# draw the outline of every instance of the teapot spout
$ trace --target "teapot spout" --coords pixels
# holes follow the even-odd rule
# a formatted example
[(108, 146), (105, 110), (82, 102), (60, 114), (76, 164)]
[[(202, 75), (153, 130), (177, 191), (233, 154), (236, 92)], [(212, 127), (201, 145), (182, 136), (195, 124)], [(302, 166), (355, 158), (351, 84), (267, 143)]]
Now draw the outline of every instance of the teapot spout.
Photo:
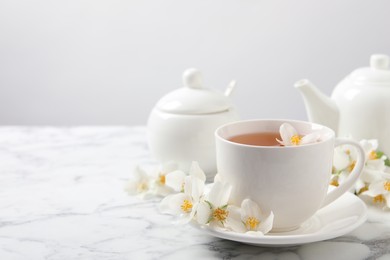
[(339, 117), (339, 110), (335, 102), (331, 99), (319, 91), (310, 81), (306, 79), (298, 80), (294, 85), (294, 87), (299, 90), (303, 97), (306, 110), (308, 118), (311, 122), (318, 123), (326, 126), (332, 129), (337, 133), (338, 129)]

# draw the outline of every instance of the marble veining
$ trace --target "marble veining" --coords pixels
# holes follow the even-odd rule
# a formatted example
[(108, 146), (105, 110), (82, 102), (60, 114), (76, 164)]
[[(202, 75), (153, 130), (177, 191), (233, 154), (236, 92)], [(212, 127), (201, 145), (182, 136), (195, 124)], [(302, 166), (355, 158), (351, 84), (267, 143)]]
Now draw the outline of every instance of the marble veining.
[(0, 127), (0, 259), (252, 259), (376, 259), (390, 259), (390, 211), (384, 212), (379, 209), (370, 207), (368, 221), (350, 234), (330, 240), (298, 246), (277, 248), (256, 247), (209, 236), (187, 225), (181, 226), (173, 225), (171, 216), (160, 214), (157, 209), (159, 199), (145, 200), (129, 196), (124, 192), (123, 188), (136, 164), (153, 164), (146, 144), (145, 127), (141, 126), (127, 127), (113, 126), (106, 127)]

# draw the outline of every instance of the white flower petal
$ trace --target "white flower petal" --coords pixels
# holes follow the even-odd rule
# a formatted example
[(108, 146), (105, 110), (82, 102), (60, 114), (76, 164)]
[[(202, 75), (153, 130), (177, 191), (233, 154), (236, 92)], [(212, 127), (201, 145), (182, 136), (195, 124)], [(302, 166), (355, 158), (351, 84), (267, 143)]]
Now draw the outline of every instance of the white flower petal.
[(263, 234), (267, 233), (272, 229), (274, 216), (272, 212), (263, 213), (257, 203), (249, 199), (246, 199), (242, 202), (241, 207), (241, 219), (244, 223), (248, 218), (254, 218), (258, 220), (259, 221), (259, 225), (257, 227), (255, 231), (259, 231)]
[(199, 200), (203, 195), (205, 184), (205, 182), (195, 177), (190, 176), (191, 178), (192, 187), (191, 188), (191, 197), (192, 197), (194, 201), (198, 202)]
[(186, 175), (184, 172), (177, 170), (176, 170), (166, 174), (165, 179), (165, 181), (166, 185), (172, 188), (176, 191), (181, 191), (183, 187), (184, 182)]
[(171, 200), (173, 195), (167, 195), (169, 196), (164, 197), (160, 202), (158, 206), (159, 211), (164, 214), (168, 214), (175, 215), (171, 207)]
[(264, 218), (260, 219), (260, 223), (258, 231), (260, 231), (264, 234), (267, 234), (272, 229), (273, 225), (274, 215), (272, 211)]
[(227, 204), (229, 199), (232, 187), (231, 185), (227, 183), (217, 182), (215, 183), (214, 183), (207, 197), (207, 200), (212, 203), (213, 207), (218, 207), (223, 206)]
[(367, 155), (368, 154), (372, 151), (374, 150), (374, 151), (378, 149), (378, 140), (374, 139), (368, 140), (364, 139), (359, 142), (363, 148), (363, 149)]
[(387, 193), (387, 192), (384, 188), (384, 182), (382, 181), (378, 181), (380, 182), (377, 182), (370, 184), (367, 191), (363, 193), (369, 196), (374, 197), (378, 195)]
[(246, 232), (246, 228), (241, 219), (241, 210), (240, 208), (235, 206), (230, 205), (226, 208), (229, 213), (225, 223), (225, 226), (231, 229), (236, 232), (242, 233)]
[(225, 224), (219, 221), (214, 220), (209, 223), (209, 227), (210, 227), (217, 230), (226, 230), (226, 227), (223, 225)]
[(276, 138), (276, 141), (281, 145), (286, 146), (288, 145), (285, 145), (284, 141), (280, 140)]
[(189, 214), (189, 212), (187, 213), (182, 210), (182, 206), (185, 200), (186, 200), (192, 203), (192, 202), (191, 198), (187, 195), (183, 193), (179, 193), (175, 194), (169, 195), (162, 200), (159, 205), (159, 209), (162, 213), (167, 214), (175, 215), (177, 216)]
[(390, 193), (388, 193), (384, 195), (386, 201), (386, 205), (389, 209), (390, 207)]
[(186, 176), (184, 179), (184, 184), (183, 189), (184, 187), (184, 193), (190, 196), (191, 196), (192, 192), (192, 177), (190, 176)]
[(376, 159), (374, 160), (367, 160), (365, 168), (368, 168), (380, 171), (384, 171), (386, 168), (385, 161), (381, 159)]
[(306, 144), (317, 142), (320, 138), (320, 134), (316, 133), (312, 133), (307, 135), (306, 135), (301, 138), (301, 143), (300, 143), (301, 145)]
[(363, 188), (366, 186), (365, 182), (364, 182), (360, 179), (358, 179), (355, 183), (353, 189), (354, 189), (353, 192), (357, 193)]
[(197, 205), (196, 218), (197, 222), (200, 224), (204, 225), (208, 223), (211, 217), (211, 210), (210, 206), (207, 202), (203, 201), (202, 201)]
[(261, 216), (261, 211), (257, 203), (249, 199), (244, 199), (241, 204), (242, 212), (242, 220), (248, 219), (246, 218), (249, 217), (255, 217), (255, 218), (260, 220)]
[(125, 187), (125, 191), (130, 195), (136, 195), (138, 194), (147, 192), (149, 190), (150, 186), (151, 179), (145, 170), (144, 170), (138, 165), (137, 165), (133, 172), (131, 177)]
[(381, 181), (385, 178), (382, 171), (374, 170), (370, 169), (366, 167), (365, 166), (361, 174), (360, 179), (365, 182), (367, 183), (371, 183)]
[(221, 195), (220, 200), (219, 202), (221, 206), (227, 205), (230, 198), (231, 193), (232, 189), (232, 185), (226, 182), (222, 182), (223, 184), (223, 193)]
[(345, 144), (346, 145), (341, 146), (344, 150), (349, 156), (350, 161), (352, 161), (356, 160), (357, 156), (357, 151), (355, 147), (351, 145)]
[(291, 137), (298, 134), (295, 128), (291, 125), (287, 123), (283, 123), (280, 127), (279, 131), (282, 139), (283, 144), (287, 146), (287, 145), (291, 145)]
[(206, 181), (206, 176), (202, 169), (200, 167), (198, 162), (195, 161), (191, 163), (190, 170), (189, 175), (190, 173), (190, 175), (198, 178), (204, 182)]
[(191, 212), (187, 214), (181, 214), (179, 218), (176, 221), (177, 224), (186, 224), (193, 220), (199, 206), (199, 203), (194, 203)]
[(350, 163), (350, 159), (348, 155), (342, 147), (338, 147), (334, 150), (333, 165), (337, 170), (341, 170), (347, 168)]

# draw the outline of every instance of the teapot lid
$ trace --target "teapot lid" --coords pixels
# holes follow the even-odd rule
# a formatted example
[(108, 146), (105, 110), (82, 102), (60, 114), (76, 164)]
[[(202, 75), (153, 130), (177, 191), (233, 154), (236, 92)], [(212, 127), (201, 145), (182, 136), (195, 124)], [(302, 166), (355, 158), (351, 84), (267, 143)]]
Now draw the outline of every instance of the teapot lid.
[(348, 79), (357, 84), (362, 85), (366, 84), (379, 85), (390, 85), (390, 60), (389, 56), (382, 54), (375, 54), (370, 56), (370, 67), (361, 68), (354, 71), (348, 76)]
[(220, 92), (204, 87), (202, 81), (202, 77), (200, 71), (191, 67), (183, 73), (183, 80), (184, 86), (167, 94), (160, 99), (156, 105), (157, 108), (165, 112), (177, 114), (188, 114), (192, 115), (207, 114), (221, 112), (228, 110), (231, 106), (230, 100), (228, 97), (229, 94), (224, 94)]

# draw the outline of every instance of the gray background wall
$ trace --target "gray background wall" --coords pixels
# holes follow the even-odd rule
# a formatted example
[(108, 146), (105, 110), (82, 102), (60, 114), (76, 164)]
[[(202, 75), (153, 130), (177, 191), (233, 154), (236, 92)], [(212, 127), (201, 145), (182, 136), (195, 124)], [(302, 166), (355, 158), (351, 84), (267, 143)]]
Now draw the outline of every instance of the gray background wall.
[(336, 83), (355, 68), (368, 65), (369, 55), (373, 53), (390, 53), (390, 0), (332, 0), (324, 1), (302, 0), (289, 1), (277, 0), (111, 0), (104, 1), (92, 0), (52, 1), (48, 0), (0, 0), (0, 124), (64, 125), (109, 124), (144, 125), (150, 110), (162, 95), (181, 86), (181, 72), (188, 67), (196, 67), (202, 70), (205, 84), (222, 91), (231, 79), (236, 79), (238, 83), (234, 96), (234, 100), (243, 118), (287, 118), (306, 119), (304, 107), (300, 96), (292, 86), (295, 81), (304, 77), (311, 79), (323, 92), (330, 94)]

